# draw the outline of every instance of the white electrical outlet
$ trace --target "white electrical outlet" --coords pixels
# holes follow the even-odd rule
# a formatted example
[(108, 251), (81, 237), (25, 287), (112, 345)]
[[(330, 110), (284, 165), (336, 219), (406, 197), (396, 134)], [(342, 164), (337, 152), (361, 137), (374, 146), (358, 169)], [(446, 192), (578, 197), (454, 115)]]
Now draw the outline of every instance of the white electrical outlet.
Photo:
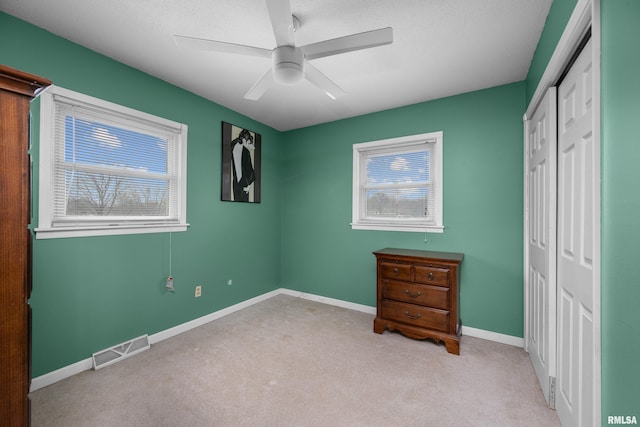
[(201, 296), (201, 285), (197, 285), (195, 288), (195, 297), (197, 298)]
[(234, 283), (233, 282), (230, 278), (227, 282), (227, 285), (230, 286)]

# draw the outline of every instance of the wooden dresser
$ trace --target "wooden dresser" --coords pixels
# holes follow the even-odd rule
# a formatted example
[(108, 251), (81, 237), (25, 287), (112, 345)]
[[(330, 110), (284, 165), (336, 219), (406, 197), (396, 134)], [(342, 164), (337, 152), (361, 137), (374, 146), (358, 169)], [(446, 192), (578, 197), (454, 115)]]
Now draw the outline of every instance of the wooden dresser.
[(30, 162), (28, 153), (29, 143), (29, 118), (30, 100), (39, 89), (51, 83), (47, 80), (0, 65), (0, 265), (2, 279), (0, 283), (0, 387), (2, 394), (0, 401), (0, 424), (10, 426), (29, 426), (29, 404), (28, 395), (30, 383), (30, 309), (28, 303), (31, 286), (31, 233), (28, 227), (30, 220)]
[(374, 323), (374, 333), (383, 333), (385, 329), (397, 331), (408, 337), (416, 339), (431, 339), (444, 342), (448, 352), (458, 355), (460, 337), (459, 288), (460, 267), (464, 254), (387, 248), (374, 252), (377, 262), (377, 313)]

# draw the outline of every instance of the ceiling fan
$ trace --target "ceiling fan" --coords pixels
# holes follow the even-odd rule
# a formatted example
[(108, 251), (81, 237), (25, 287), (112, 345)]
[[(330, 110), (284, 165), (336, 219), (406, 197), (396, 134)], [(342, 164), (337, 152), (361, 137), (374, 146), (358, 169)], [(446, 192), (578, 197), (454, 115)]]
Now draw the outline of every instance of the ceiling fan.
[(292, 13), (289, 0), (266, 0), (267, 6), (277, 45), (274, 50), (219, 41), (176, 35), (175, 40), (177, 45), (208, 51), (248, 55), (272, 59), (272, 67), (265, 72), (249, 90), (244, 97), (250, 100), (258, 100), (273, 84), (294, 85), (305, 79), (317, 87), (333, 100), (344, 95), (344, 91), (307, 61), (315, 59), (368, 48), (389, 44), (393, 42), (393, 32), (391, 27), (355, 34), (296, 47), (294, 33), (299, 25), (299, 21)]

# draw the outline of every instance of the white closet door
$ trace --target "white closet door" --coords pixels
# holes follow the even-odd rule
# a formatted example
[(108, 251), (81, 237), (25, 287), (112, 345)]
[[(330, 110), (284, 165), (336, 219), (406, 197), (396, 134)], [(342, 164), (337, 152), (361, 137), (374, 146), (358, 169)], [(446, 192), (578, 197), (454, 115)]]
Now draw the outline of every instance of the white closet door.
[(557, 150), (556, 131), (556, 120), (557, 110), (556, 87), (549, 89), (527, 125), (527, 171), (528, 199), (528, 258), (526, 299), (527, 303), (527, 348), (546, 401), (550, 407), (554, 407), (553, 383), (556, 373), (556, 204), (556, 154)]
[(599, 259), (596, 243), (599, 239), (599, 225), (596, 220), (599, 216), (599, 149), (594, 142), (592, 45), (589, 40), (559, 87), (558, 98), (558, 257), (557, 261), (558, 353), (556, 410), (564, 426), (590, 426), (601, 423), (595, 417), (595, 409), (601, 403), (596, 401), (596, 378), (595, 369), (599, 369), (596, 342), (599, 338), (596, 328), (599, 317), (594, 320), (594, 297), (598, 280), (594, 271)]

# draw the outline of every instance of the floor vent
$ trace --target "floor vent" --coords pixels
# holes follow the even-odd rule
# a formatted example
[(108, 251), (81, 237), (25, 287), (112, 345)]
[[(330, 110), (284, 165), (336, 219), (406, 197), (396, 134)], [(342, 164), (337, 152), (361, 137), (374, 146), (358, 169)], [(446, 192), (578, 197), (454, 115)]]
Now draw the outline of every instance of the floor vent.
[(94, 353), (92, 358), (93, 360), (93, 369), (97, 370), (104, 367), (125, 359), (146, 350), (150, 348), (147, 334), (139, 337), (107, 349)]

